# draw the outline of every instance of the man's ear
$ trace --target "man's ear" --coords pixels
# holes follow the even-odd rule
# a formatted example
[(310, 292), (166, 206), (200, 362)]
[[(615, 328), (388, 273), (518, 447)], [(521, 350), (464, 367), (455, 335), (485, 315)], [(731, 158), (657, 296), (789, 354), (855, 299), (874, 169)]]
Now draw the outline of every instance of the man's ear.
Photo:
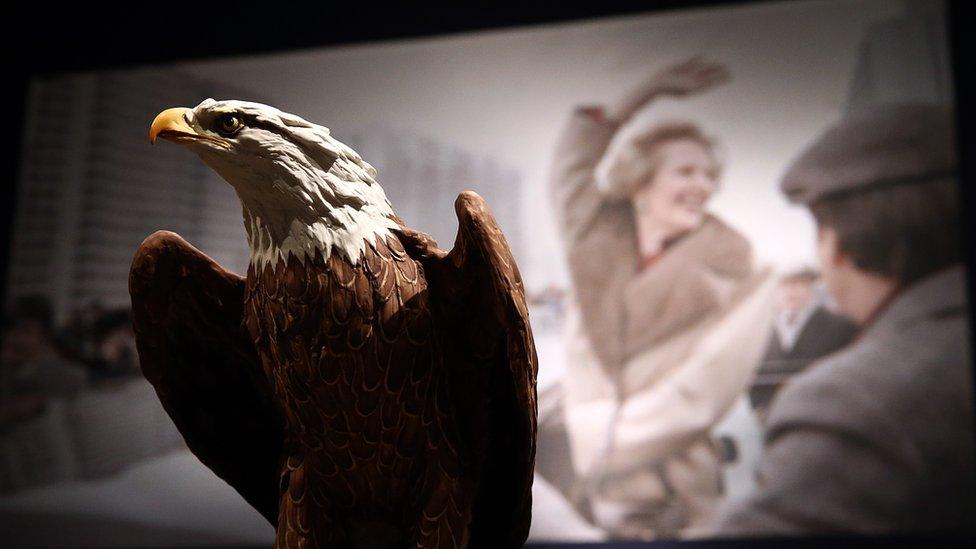
[(851, 262), (849, 258), (841, 249), (838, 236), (835, 230), (831, 227), (819, 226), (817, 230), (817, 242), (818, 256), (822, 268), (833, 267), (840, 267)]

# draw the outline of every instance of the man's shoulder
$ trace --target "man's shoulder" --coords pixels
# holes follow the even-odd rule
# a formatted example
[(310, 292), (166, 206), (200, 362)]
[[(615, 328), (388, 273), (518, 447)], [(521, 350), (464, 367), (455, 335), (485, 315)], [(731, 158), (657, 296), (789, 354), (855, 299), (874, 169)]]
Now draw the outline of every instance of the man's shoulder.
[(941, 317), (921, 319), (892, 329), (870, 330), (844, 348), (816, 362), (801, 376), (796, 379), (796, 383), (802, 385), (833, 384), (840, 383), (851, 388), (860, 387), (871, 388), (873, 393), (886, 390), (909, 389), (918, 386), (920, 376), (932, 383), (952, 383), (957, 380), (944, 376), (924, 376), (934, 370), (947, 368), (951, 365), (964, 365), (968, 363), (968, 325), (965, 314), (960, 313)]
[[(852, 414), (865, 415), (874, 415), (878, 396), (870, 380), (877, 369), (883, 367), (884, 357), (869, 346), (855, 344), (814, 363), (786, 383), (772, 404), (768, 421), (768, 428), (771, 433), (790, 428), (798, 424), (823, 424), (833, 428), (845, 426), (853, 429)], [(873, 418), (866, 418), (866, 424), (877, 419)]]
[[(843, 432), (878, 444), (897, 445), (899, 440), (911, 444), (933, 445), (952, 444), (950, 440), (937, 440), (941, 431), (949, 435), (966, 429), (963, 421), (970, 417), (972, 388), (970, 379), (965, 315), (922, 321), (898, 330), (869, 333), (845, 348), (813, 364), (805, 371), (788, 382), (772, 404), (768, 421), (769, 435), (786, 432), (799, 426), (815, 426), (828, 431)], [(919, 418), (919, 410), (925, 410), (925, 419)]]

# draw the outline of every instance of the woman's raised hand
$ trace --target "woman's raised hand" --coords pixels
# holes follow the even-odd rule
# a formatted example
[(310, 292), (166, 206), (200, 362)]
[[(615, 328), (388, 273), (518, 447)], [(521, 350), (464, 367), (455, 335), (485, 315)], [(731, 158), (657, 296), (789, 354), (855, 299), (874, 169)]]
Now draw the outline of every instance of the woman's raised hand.
[(702, 92), (730, 80), (730, 73), (725, 65), (718, 63), (705, 61), (698, 56), (682, 63), (668, 67), (655, 74), (645, 82), (646, 92), (661, 94), (681, 96)]
[(653, 74), (623, 98), (609, 113), (610, 117), (622, 122), (630, 117), (649, 102), (660, 96), (671, 96), (680, 97), (702, 92), (729, 81), (731, 77), (728, 69), (724, 64), (706, 61), (699, 57), (695, 57), (689, 60), (667, 67)]

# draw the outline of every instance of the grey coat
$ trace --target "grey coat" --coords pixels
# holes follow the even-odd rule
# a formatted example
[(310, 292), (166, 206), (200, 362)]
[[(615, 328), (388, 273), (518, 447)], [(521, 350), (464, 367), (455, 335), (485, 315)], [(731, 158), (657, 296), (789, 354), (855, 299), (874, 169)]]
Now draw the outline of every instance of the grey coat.
[(929, 277), (907, 288), (850, 347), (826, 358), (789, 382), (772, 403), (765, 438), (765, 450), (757, 468), (758, 489), (742, 501), (726, 503), (715, 524), (719, 535), (765, 535), (811, 533), (866, 533), (955, 531), (973, 531), (976, 520), (976, 497), (970, 340), (964, 270), (960, 265)]

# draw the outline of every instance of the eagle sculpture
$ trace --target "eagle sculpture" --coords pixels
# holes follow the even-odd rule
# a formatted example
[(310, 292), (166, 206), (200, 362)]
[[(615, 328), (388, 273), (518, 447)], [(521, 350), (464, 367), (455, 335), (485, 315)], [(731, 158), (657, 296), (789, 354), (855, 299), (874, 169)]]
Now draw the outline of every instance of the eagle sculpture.
[(505, 239), (483, 200), (473, 192), (461, 193), (455, 204), (460, 229), (452, 252), (441, 251), (428, 236), (403, 226), (376, 179), (376, 170), (350, 148), (331, 137), (328, 129), (262, 104), (207, 99), (194, 108), (167, 109), (151, 124), (150, 141), (163, 138), (186, 146), (234, 187), (241, 201), (251, 258), (245, 278), (230, 272), (172, 232), (158, 231), (143, 242), (134, 256), (129, 282), (141, 368), (193, 453), (276, 526), (276, 547), (518, 547), (524, 543), (529, 529), (536, 428), (536, 356), (520, 274)]

